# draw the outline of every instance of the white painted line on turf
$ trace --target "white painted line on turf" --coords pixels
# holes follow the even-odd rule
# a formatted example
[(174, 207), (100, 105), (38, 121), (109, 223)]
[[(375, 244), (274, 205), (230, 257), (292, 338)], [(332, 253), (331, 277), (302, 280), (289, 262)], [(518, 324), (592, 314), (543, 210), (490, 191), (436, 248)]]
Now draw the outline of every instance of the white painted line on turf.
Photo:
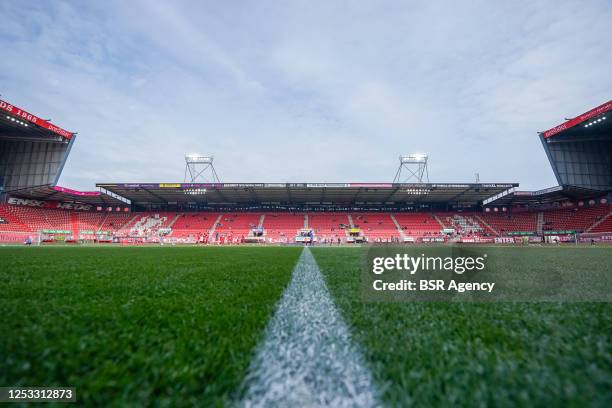
[(274, 315), (267, 327), (265, 339), (259, 347), (246, 380), (247, 391), (241, 405), (245, 407), (371, 407), (379, 406), (371, 374), (364, 364), (361, 356), (351, 341), (349, 329), (334, 304), (322, 275), (309, 249), (305, 248), (293, 272), (292, 280), (286, 289)]

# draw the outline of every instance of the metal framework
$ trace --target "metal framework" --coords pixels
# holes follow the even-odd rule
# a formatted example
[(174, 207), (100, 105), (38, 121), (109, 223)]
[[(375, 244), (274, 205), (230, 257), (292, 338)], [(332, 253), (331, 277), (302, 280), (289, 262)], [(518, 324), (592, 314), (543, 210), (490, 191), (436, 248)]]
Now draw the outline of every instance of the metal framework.
[(213, 164), (213, 156), (206, 156), (195, 154), (187, 154), (185, 157), (185, 171), (184, 182), (195, 183), (204, 182), (221, 183)]
[(392, 183), (404, 183), (413, 181), (420, 183), (429, 183), (428, 164), (428, 155), (419, 153), (403, 156), (399, 156), (399, 161), (400, 163), (394, 179)]

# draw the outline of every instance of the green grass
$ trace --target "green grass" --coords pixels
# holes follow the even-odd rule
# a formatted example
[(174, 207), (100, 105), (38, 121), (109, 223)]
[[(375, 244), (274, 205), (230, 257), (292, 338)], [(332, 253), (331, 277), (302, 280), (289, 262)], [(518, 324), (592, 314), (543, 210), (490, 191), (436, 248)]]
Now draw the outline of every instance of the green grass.
[(289, 278), (300, 252), (300, 248), (0, 248), (1, 295), (0, 300), (0, 386), (76, 386), (79, 405), (104, 405), (217, 406), (226, 404), (232, 400), (248, 368), (254, 349)]
[[(338, 306), (351, 326), (355, 340), (360, 345), (386, 403), (393, 406), (610, 406), (612, 401), (612, 303), (455, 303), (429, 302), (383, 303), (363, 302), (360, 284), (361, 250), (345, 248), (335, 249), (320, 248), (313, 251)], [(491, 248), (489, 252), (503, 251), (504, 256), (516, 257), (534, 268), (563, 268), (586, 274), (594, 270), (609, 270), (612, 259), (612, 248)]]

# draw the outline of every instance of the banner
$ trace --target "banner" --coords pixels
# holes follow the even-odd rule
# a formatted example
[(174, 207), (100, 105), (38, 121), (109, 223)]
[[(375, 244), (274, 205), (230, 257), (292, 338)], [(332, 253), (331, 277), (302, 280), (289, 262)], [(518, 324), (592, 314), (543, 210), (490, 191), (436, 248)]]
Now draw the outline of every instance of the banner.
[(59, 135), (60, 135), (67, 139), (71, 139), (73, 137), (73, 133), (70, 132), (56, 126), (26, 111), (8, 103), (0, 99), (0, 109), (6, 112), (23, 120), (25, 120), (31, 123), (39, 126)]
[(497, 237), (493, 240), (498, 244), (512, 244), (515, 242), (513, 237)]
[(436, 242), (437, 243), (441, 243), (445, 242), (445, 241), (443, 237), (422, 237), (421, 240), (421, 242), (428, 243)]
[(612, 110), (612, 100), (605, 103), (577, 117), (544, 132), (543, 133), (544, 138), (548, 138), (568, 129), (573, 127), (589, 119), (598, 115), (606, 112)]
[(75, 210), (82, 211), (90, 211), (94, 209), (92, 205), (76, 203), (69, 203), (53, 201), (47, 201), (30, 199), (26, 199), (14, 197), (10, 197), (7, 201), (8, 204), (13, 205), (22, 206), (43, 208), (52, 209)]

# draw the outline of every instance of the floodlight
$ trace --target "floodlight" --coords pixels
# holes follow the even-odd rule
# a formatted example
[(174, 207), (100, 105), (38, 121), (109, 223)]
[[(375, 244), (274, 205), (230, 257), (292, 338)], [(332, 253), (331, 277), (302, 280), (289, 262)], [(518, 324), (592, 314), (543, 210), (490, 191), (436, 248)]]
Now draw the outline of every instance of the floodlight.
[[(203, 182), (207, 182), (206, 175), (207, 170), (210, 181), (220, 183), (220, 181), (213, 164), (214, 158), (211, 154), (209, 156), (198, 154), (185, 154), (185, 160), (186, 164), (184, 181), (194, 183)], [(189, 172), (189, 180), (187, 175)]]
[[(424, 181), (424, 175), (428, 183), (429, 181), (427, 164), (428, 160), (428, 155), (424, 153), (416, 153), (408, 155), (403, 155), (399, 156), (400, 164), (393, 182), (395, 183), (406, 182), (413, 178), (415, 178), (420, 184)], [(402, 180), (402, 171), (405, 171), (407, 177), (405, 180)]]

